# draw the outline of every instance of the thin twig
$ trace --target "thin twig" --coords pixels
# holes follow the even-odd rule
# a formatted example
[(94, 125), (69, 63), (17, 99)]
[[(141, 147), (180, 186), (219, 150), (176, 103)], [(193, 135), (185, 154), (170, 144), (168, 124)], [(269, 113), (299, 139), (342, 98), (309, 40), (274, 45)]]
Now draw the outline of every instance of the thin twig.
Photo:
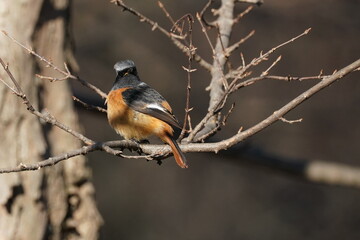
[[(139, 12), (132, 8), (128, 6), (121, 0), (113, 0), (109, 1), (111, 2), (118, 6), (123, 8), (124, 11), (127, 11), (140, 19), (141, 22), (144, 22), (150, 25), (154, 30), (158, 30), (165, 35), (170, 38), (174, 45), (179, 48), (179, 49), (188, 56), (192, 55), (191, 54), (191, 53), (187, 47), (173, 36), (174, 34), (171, 33), (154, 21), (148, 18)], [(212, 66), (199, 55), (195, 53), (193, 56), (195, 61), (199, 63), (199, 65), (206, 69), (206, 70), (211, 71)]]
[(225, 58), (229, 58), (228, 57), (225, 53), (226, 52), (222, 37), (222, 35), (220, 31), (220, 27), (218, 23), (216, 23), (217, 38), (219, 43), (219, 45), (221, 48), (222, 53), (224, 54)]
[(277, 110), (267, 118), (257, 124), (249, 129), (240, 133), (235, 135), (232, 137), (219, 143), (219, 148), (225, 147), (227, 146), (231, 146), (256, 133), (262, 130), (277, 121), (287, 113), (318, 92), (336, 81), (342, 78), (353, 71), (360, 66), (360, 58), (358, 60), (345, 67), (339, 71), (328, 77), (323, 78), (321, 81), (298, 96), (281, 108)]
[(94, 144), (94, 141), (86, 137), (80, 133), (70, 128), (64, 124), (56, 120), (54, 116), (47, 112), (46, 113), (42, 113), (35, 109), (28, 99), (24, 92), (9, 69), (9, 66), (4, 63), (3, 59), (0, 58), (0, 63), (15, 86), (15, 88), (10, 88), (11, 91), (16, 95), (22, 99), (24, 104), (27, 106), (27, 110), (29, 111), (36, 116), (40, 118), (46, 122), (56, 126), (84, 142), (86, 145)]
[[(208, 138), (214, 135), (219, 131), (221, 130), (221, 127), (225, 126), (227, 121), (229, 117), (233, 111), (235, 106), (235, 103), (233, 103), (225, 116), (223, 116), (222, 120), (217, 122), (214, 128), (205, 134), (202, 135), (197, 138), (196, 137), (196, 142), (203, 142)], [(219, 120), (221, 116), (221, 111), (219, 114)]]
[[(202, 21), (199, 12), (196, 16), (201, 26), (202, 31), (204, 34), (207, 40), (212, 52), (214, 61), (213, 64), (211, 74), (212, 72), (213, 78), (214, 76), (214, 72), (220, 72), (222, 76), (221, 78), (223, 86), (226, 90), (228, 87), (228, 82), (227, 82), (223, 71), (223, 67), (225, 63), (225, 62), (220, 60), (220, 58), (225, 57), (226, 59), (225, 49), (220, 31), (220, 28), (218, 24), (215, 24), (218, 32), (217, 36), (218, 40), (215, 48), (212, 43), (205, 27)], [(219, 47), (220, 45), (221, 49), (220, 51)]]
[(234, 23), (238, 23), (241, 19), (253, 9), (253, 6), (250, 6), (247, 8), (242, 12), (235, 17), (233, 21)]
[(0, 77), (0, 81), (8, 88), (13, 92), (16, 92), (15, 88), (14, 88), (7, 83), (6, 81), (1, 78)]
[(215, 0), (208, 0), (208, 1), (200, 12), (199, 14), (200, 16), (201, 21), (208, 27), (212, 28), (216, 26), (214, 25), (216, 24), (208, 22), (205, 18), (204, 15), (207, 10), (214, 1)]
[(97, 150), (101, 149), (96, 145), (90, 145), (88, 146), (84, 146), (79, 149), (74, 150), (58, 156), (48, 158), (48, 159), (39, 162), (28, 164), (20, 163), (18, 166), (9, 168), (4, 168), (0, 169), (0, 174), (27, 171), (39, 170), (45, 167), (53, 166), (58, 163), (65, 160), (81, 155), (85, 155), (96, 150)]
[(84, 102), (78, 98), (74, 96), (73, 97), (72, 96), (73, 100), (84, 106), (86, 109), (98, 111), (103, 113), (107, 113), (107, 110), (101, 107), (96, 106), (92, 105), (89, 104)]
[(61, 69), (55, 65), (49, 60), (35, 52), (34, 50), (29, 47), (26, 46), (18, 41), (7, 33), (6, 31), (2, 30), (1, 32), (10, 39), (16, 44), (26, 50), (30, 54), (34, 56), (47, 65), (64, 76), (63, 78), (56, 78), (37, 75), (40, 78), (47, 79), (51, 81), (56, 81), (69, 79), (73, 79), (78, 81), (83, 85), (87, 87), (96, 93), (104, 99), (106, 99), (107, 95), (106, 93), (105, 93), (95, 86), (81, 78), (70, 73), (69, 69), (68, 69), (66, 64), (64, 64), (65, 66), (65, 71)]
[(162, 10), (167, 18), (168, 18), (172, 25), (175, 26), (175, 22), (171, 15), (170, 14), (167, 10), (164, 5), (161, 1), (158, 1), (158, 5)]
[[(206, 139), (207, 139), (212, 136), (214, 136), (219, 130), (220, 132), (221, 126), (222, 126), (220, 122), (218, 121), (212, 129), (203, 134), (197, 138), (196, 137), (196, 142), (204, 143)], [(219, 117), (221, 117), (221, 115), (219, 112)]]
[(203, 33), (204, 34), (207, 41), (209, 45), (213, 55), (214, 58), (215, 55), (215, 49), (212, 43), (205, 27), (203, 24), (202, 19), (201, 21), (201, 17), (199, 13), (197, 13), (196, 16), (201, 26), (201, 29)]
[[(185, 71), (186, 69), (187, 74), (187, 78), (186, 97), (186, 101), (185, 112), (184, 121), (181, 133), (179, 137), (180, 142), (182, 140), (185, 135), (187, 131), (186, 129), (187, 127), (187, 123), (189, 120), (189, 126), (191, 126), (190, 117), (190, 112), (193, 108), (190, 108), (190, 101), (191, 81), (191, 73), (195, 71), (196, 71), (196, 69), (192, 69), (192, 60), (193, 58), (191, 54), (188, 58), (188, 66), (187, 68), (183, 67)], [(188, 23), (189, 27), (188, 31), (189, 35), (189, 49), (195, 48), (193, 47), (192, 36), (192, 28), (193, 20), (190, 14), (188, 17)]]
[[(219, 119), (217, 115), (219, 109), (221, 109), (224, 105), (228, 96), (228, 92), (229, 86), (226, 78), (224, 75), (224, 68), (228, 59), (224, 50), (229, 46), (229, 40), (232, 30), (232, 24), (234, 4), (233, 0), (223, 0), (220, 8), (216, 10), (214, 14), (218, 15), (216, 22), (219, 32), (217, 36), (217, 41), (214, 48), (209, 38), (208, 42), (211, 47), (214, 59), (213, 62), (211, 74), (211, 81), (208, 89), (210, 90), (210, 98), (209, 102), (208, 113), (198, 125), (194, 129), (184, 141), (190, 142), (210, 132), (217, 126)], [(208, 38), (206, 30), (198, 13), (197, 17), (201, 26), (202, 30), (207, 38)]]
[[(135, 159), (142, 159), (151, 160), (154, 158), (150, 155), (142, 156), (135, 156), (121, 155), (122, 151), (117, 150), (110, 148), (114, 145), (112, 141), (107, 142), (101, 142), (90, 144), (92, 145), (82, 146), (81, 148), (64, 153), (57, 156), (50, 157), (46, 159), (39, 162), (30, 164), (26, 163), (20, 163), (17, 167), (5, 168), (0, 169), (0, 174), (6, 173), (28, 171), (39, 170), (45, 167), (53, 166), (62, 161), (81, 155), (85, 155), (91, 152), (96, 151), (104, 151), (112, 155), (119, 156), (124, 158)], [(134, 142), (130, 141), (126, 141), (118, 141), (115, 147), (119, 147), (137, 150), (139, 149), (139, 145)]]
[(252, 30), (248, 35), (241, 39), (237, 42), (230, 46), (226, 49), (226, 55), (229, 56), (236, 50), (239, 48), (241, 44), (242, 44), (255, 34), (255, 30)]
[(264, 80), (271, 80), (290, 81), (296, 81), (315, 80), (322, 80), (323, 78), (331, 76), (331, 75), (320, 76), (322, 75), (315, 76), (299, 77), (285, 76), (265, 75), (265, 76), (254, 77), (239, 83), (235, 86), (233, 91), (240, 89), (240, 88), (248, 86), (253, 84), (259, 81)]
[[(256, 65), (265, 59), (272, 53), (283, 46), (284, 46), (309, 33), (311, 27), (302, 33), (295, 37), (294, 37), (287, 41), (271, 49), (264, 54), (260, 54), (258, 58), (253, 59), (250, 63), (245, 66), (244, 67), (245, 61), (243, 61), (243, 65), (238, 68), (238, 70), (232, 70), (224, 77), (227, 79), (234, 76), (234, 80), (230, 83), (229, 88), (231, 90), (225, 90), (220, 97), (213, 102), (213, 107), (208, 110), (208, 112), (202, 120), (197, 124), (193, 130), (185, 140), (187, 142), (193, 141), (196, 135), (204, 126), (214, 115), (224, 105), (227, 98), (231, 93), (242, 87), (250, 85), (257, 81), (262, 80), (267, 78), (269, 76), (264, 76), (256, 78), (251, 79), (243, 82), (236, 85), (238, 80), (245, 77), (250, 74), (245, 72), (251, 67)], [(241, 53), (242, 59), (243, 59), (243, 55)]]
[[(228, 92), (229, 90), (222, 95), (222, 97), (211, 107), (213, 108), (208, 109), (208, 111), (204, 118), (199, 122), (184, 141), (188, 143), (201, 138), (201, 136), (196, 136), (199, 132), (205, 125), (208, 121), (218, 113), (220, 112), (222, 108), (225, 104), (226, 100), (228, 96)], [(218, 123), (217, 119), (214, 125), (216, 126)]]
[(162, 11), (163, 11), (165, 15), (169, 20), (171, 23), (173, 27), (172, 28), (176, 29), (176, 30), (180, 36), (181, 34), (182, 36), (182, 28), (179, 27), (174, 20), (170, 14), (167, 10), (164, 5), (161, 1), (158, 1), (158, 5)]
[(281, 54), (266, 70), (261, 73), (260, 77), (268, 75), (270, 70), (280, 61), (282, 57), (281, 58)]
[[(191, 14), (186, 14), (180, 18), (176, 21), (175, 20), (174, 24), (171, 29), (177, 29), (179, 35), (172, 34), (173, 37), (176, 37), (182, 40), (187, 47), (190, 45), (187, 39), (188, 35), (187, 33), (184, 33), (184, 27), (186, 22), (190, 25), (191, 23), (191, 29), (192, 27), (192, 23), (194, 22), (193, 17)], [(193, 48), (188, 48), (188, 51), (190, 52), (192, 59), (194, 56), (196, 48), (192, 47)], [(180, 24), (183, 26), (179, 27), (179, 25)], [(188, 57), (190, 57), (189, 55)]]
[(279, 120), (281, 120), (283, 122), (291, 124), (295, 123), (299, 123), (303, 121), (303, 118), (298, 119), (294, 120), (287, 120), (286, 118), (282, 117), (280, 117)]
[(233, 111), (235, 107), (235, 103), (233, 103), (228, 111), (228, 113), (224, 116), (222, 121), (222, 125), (225, 126), (227, 121), (229, 117)]
[(311, 28), (308, 28), (302, 33), (297, 36), (292, 38), (286, 42), (282, 43), (275, 47), (269, 50), (264, 54), (261, 52), (259, 57), (255, 58), (248, 64), (244, 67), (245, 66), (239, 66), (236, 70), (232, 70), (227, 73), (226, 78), (234, 77), (233, 81), (232, 81), (229, 86), (231, 90), (236, 85), (237, 81), (243, 78), (245, 73), (247, 76), (246, 71), (247, 71), (252, 67), (257, 65), (263, 61), (267, 60), (270, 55), (277, 50), (282, 47), (288, 44), (293, 42), (301, 37), (306, 35), (310, 32)]

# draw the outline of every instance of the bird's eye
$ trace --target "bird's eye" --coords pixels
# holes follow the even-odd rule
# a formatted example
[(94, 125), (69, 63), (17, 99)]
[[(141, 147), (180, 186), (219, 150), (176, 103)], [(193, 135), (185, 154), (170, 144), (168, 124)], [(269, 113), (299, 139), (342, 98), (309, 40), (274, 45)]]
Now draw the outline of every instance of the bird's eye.
[(123, 72), (123, 76), (125, 76), (132, 73), (131, 67), (130, 69), (127, 69)]

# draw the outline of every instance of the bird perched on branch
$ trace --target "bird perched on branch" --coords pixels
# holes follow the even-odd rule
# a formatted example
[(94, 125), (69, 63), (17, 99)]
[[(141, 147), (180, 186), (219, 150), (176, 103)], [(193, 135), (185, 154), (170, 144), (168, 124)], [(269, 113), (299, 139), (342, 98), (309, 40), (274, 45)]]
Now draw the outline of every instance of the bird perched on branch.
[(140, 80), (134, 62), (130, 60), (125, 60), (116, 63), (114, 66), (117, 76), (114, 84), (107, 98), (107, 113), (109, 124), (113, 127), (116, 132), (128, 140), (141, 141), (152, 135), (159, 137), (164, 142), (170, 145), (176, 161), (181, 168), (187, 168), (186, 159), (173, 136), (174, 131), (173, 127), (180, 128), (178, 121), (172, 113), (172, 110), (168, 102), (155, 90), (145, 83)]

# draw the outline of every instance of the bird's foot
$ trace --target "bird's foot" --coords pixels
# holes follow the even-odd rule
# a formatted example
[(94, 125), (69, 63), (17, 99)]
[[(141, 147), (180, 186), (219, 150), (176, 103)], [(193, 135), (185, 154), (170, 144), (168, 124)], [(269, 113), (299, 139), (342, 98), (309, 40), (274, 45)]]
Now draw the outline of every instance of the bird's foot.
[(132, 141), (136, 143), (138, 145), (138, 149), (137, 147), (136, 151), (140, 156), (143, 152), (139, 145), (142, 144), (148, 144), (150, 143), (147, 139), (139, 140), (132, 139)]

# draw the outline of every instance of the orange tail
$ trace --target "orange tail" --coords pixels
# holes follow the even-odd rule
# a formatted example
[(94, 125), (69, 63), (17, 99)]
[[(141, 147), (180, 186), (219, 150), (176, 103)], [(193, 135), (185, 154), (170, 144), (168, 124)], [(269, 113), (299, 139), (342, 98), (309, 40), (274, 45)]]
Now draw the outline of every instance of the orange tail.
[(177, 143), (171, 136), (166, 135), (161, 139), (165, 142), (170, 145), (171, 148), (175, 159), (178, 165), (182, 168), (188, 168), (187, 162), (185, 156), (179, 147)]

